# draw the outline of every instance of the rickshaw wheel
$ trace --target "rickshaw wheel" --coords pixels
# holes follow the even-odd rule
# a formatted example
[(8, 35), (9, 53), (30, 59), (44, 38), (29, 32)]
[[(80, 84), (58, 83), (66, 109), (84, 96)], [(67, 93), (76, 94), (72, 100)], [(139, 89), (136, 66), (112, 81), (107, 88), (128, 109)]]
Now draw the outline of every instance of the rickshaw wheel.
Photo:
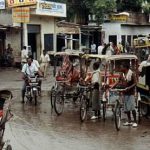
[(51, 89), (50, 97), (51, 107), (53, 110), (54, 106), (54, 93), (55, 95), (54, 85)]
[(12, 146), (11, 145), (7, 145), (6, 150), (12, 150)]
[(81, 99), (80, 112), (80, 119), (82, 123), (86, 118), (87, 116), (87, 101), (85, 96), (82, 96)]
[(59, 93), (58, 92), (55, 96), (54, 103), (54, 109), (57, 115), (61, 115), (63, 111), (64, 105), (64, 100), (63, 96)]
[(103, 102), (102, 106), (103, 110), (103, 121), (107, 120), (106, 119), (106, 102)]
[(141, 115), (143, 116), (147, 116), (149, 112), (149, 109), (147, 104), (143, 103), (142, 102), (142, 101), (147, 102), (147, 101), (146, 97), (142, 96), (141, 95), (141, 100), (143, 100), (139, 102), (140, 104), (139, 103), (140, 111)]
[(115, 126), (117, 131), (121, 130), (120, 129), (121, 123), (121, 109), (119, 101), (117, 100), (115, 105), (114, 112)]

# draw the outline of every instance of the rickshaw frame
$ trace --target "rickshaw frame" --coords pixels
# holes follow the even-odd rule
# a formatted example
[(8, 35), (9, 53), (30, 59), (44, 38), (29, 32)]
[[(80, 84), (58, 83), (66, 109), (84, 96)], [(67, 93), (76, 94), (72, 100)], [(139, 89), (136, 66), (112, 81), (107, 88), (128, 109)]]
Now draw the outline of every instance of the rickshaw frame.
[[(130, 55), (132, 54), (124, 55), (114, 55), (110, 56), (102, 55), (94, 55), (86, 54), (88, 55), (84, 55), (83, 58), (88, 59), (93, 58), (98, 59), (105, 60), (104, 73), (103, 72), (104, 80), (103, 78), (102, 89), (104, 90), (100, 92), (103, 93), (101, 92), (105, 93), (107, 89), (108, 91), (108, 86), (109, 88), (111, 87), (107, 81), (107, 80), (110, 76), (111, 74), (109, 69), (108, 71), (109, 67), (108, 69), (110, 63), (112, 62), (110, 61), (125, 60), (129, 60), (130, 65), (132, 64), (131, 60), (135, 60), (134, 69), (136, 76), (137, 80), (138, 78), (138, 60), (136, 55)], [(120, 129), (120, 122), (119, 124), (121, 117), (121, 106), (118, 100), (116, 98), (116, 102), (115, 104), (108, 104), (108, 100), (101, 95), (102, 106), (103, 114), (103, 119), (105, 122), (106, 113), (106, 109), (108, 105), (111, 105), (109, 106), (113, 107), (113, 111), (115, 122), (115, 124), (117, 131)], [(84, 110), (82, 107), (82, 101), (81, 103), (80, 114), (81, 121), (83, 121), (87, 118), (81, 116), (81, 114), (84, 114), (84, 115), (85, 117), (85, 114), (85, 113), (82, 113), (82, 110)], [(88, 108), (87, 108), (89, 105), (87, 105), (85, 109), (87, 110), (85, 110), (87, 113)], [(87, 103), (87, 104), (89, 103), (84, 101), (86, 100), (83, 100), (84, 104), (83, 106)], [(119, 108), (119, 112), (117, 112), (118, 110)], [(117, 113), (119, 113), (119, 117), (118, 115)], [(117, 92), (119, 92), (118, 90)]]
[[(78, 91), (79, 93), (78, 88), (76, 84), (75, 91), (73, 93), (69, 93), (68, 88), (69, 86), (69, 89), (74, 88), (72, 85), (67, 85), (67, 83), (69, 83), (67, 79), (66, 81), (64, 77), (64, 82), (63, 80), (59, 81), (55, 78), (55, 84), (56, 85), (52, 86), (50, 98), (51, 101), (51, 105), (52, 111), (54, 107), (54, 109), (57, 115), (61, 115), (63, 111), (65, 98), (66, 99), (73, 98), (73, 100), (77, 99), (78, 97)], [(79, 59), (80, 62), (80, 55), (82, 55), (82, 52), (78, 51), (66, 51), (64, 52), (58, 52), (54, 53), (54, 58), (57, 58), (55, 59), (54, 68), (54, 76), (56, 75), (57, 61), (58, 63), (57, 57), (61, 57), (61, 58), (66, 55), (73, 57), (76, 59)], [(59, 98), (60, 107), (59, 109), (57, 105), (57, 101)], [(59, 87), (60, 85), (62, 89), (59, 92)], [(59, 67), (59, 64), (58, 65)]]

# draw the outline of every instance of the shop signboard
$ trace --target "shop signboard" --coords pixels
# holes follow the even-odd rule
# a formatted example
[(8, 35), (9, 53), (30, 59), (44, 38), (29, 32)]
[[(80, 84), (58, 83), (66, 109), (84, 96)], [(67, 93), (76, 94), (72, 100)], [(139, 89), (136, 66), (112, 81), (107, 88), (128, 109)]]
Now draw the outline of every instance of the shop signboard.
[(5, 0), (0, 0), (0, 10), (5, 9)]
[(66, 4), (60, 3), (56, 3), (54, 2), (42, 1), (43, 0), (37, 2), (37, 8), (35, 14), (38, 15), (54, 16), (57, 17), (66, 17)]
[(9, 7), (13, 7), (26, 6), (35, 5), (37, 2), (37, 0), (7, 0), (8, 6)]
[(12, 12), (13, 22), (18, 23), (28, 23), (30, 19), (30, 11), (29, 7), (16, 7), (18, 8), (13, 8), (13, 12), (12, 10), (13, 14)]
[(109, 18), (113, 21), (127, 21), (128, 17), (129, 16), (123, 15), (113, 15)]

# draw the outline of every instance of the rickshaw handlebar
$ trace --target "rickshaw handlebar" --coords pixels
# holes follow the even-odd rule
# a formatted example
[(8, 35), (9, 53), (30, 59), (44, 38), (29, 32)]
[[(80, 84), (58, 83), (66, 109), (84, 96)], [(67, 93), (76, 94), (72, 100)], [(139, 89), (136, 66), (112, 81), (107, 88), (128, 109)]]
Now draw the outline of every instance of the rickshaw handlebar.
[(112, 92), (122, 92), (126, 90), (127, 89), (108, 89)]

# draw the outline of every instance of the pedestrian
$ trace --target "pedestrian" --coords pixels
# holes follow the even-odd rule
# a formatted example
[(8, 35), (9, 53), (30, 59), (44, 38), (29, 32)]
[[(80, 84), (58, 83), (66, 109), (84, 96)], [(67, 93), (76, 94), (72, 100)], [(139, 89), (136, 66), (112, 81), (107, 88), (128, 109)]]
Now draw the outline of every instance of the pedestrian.
[(91, 49), (91, 54), (96, 54), (96, 45), (92, 40)]
[(123, 53), (123, 46), (120, 41), (117, 46), (118, 49), (117, 54)]
[(147, 60), (142, 61), (140, 64), (138, 69), (141, 74), (142, 71), (144, 66), (149, 65), (150, 65), (150, 56), (149, 54)]
[(101, 86), (101, 82), (100, 71), (100, 66), (99, 62), (95, 62), (93, 65), (93, 66), (92, 80), (91, 81), (93, 86), (92, 95), (92, 110), (94, 111), (94, 115), (90, 118), (93, 119), (98, 119), (96, 118), (100, 117), (100, 90), (99, 90)]
[(47, 75), (47, 69), (49, 65), (50, 59), (49, 55), (46, 53), (46, 50), (43, 50), (43, 52), (40, 57), (40, 63), (41, 61), (40, 67), (44, 77), (45, 79)]
[[(130, 65), (128, 64), (123, 64), (121, 65), (121, 69), (122, 75), (120, 77), (119, 81), (115, 86), (119, 83), (121, 83), (125, 89), (123, 93), (124, 95), (124, 110), (127, 115), (128, 121), (123, 124), (125, 126), (129, 126), (133, 125), (131, 126), (136, 127), (138, 126), (136, 118), (135, 101), (135, 90), (136, 84), (137, 80), (136, 82), (136, 77), (134, 73), (130, 68)], [(132, 111), (133, 119), (134, 119), (132, 123), (131, 118), (131, 113)], [(114, 86), (113, 87), (114, 89)]]
[(12, 49), (11, 44), (8, 44), (8, 46), (6, 50), (6, 51), (8, 54), (12, 54), (13, 50), (13, 47)]
[(106, 55), (106, 51), (109, 46), (109, 44), (104, 43), (104, 48), (102, 50), (102, 55)]
[(128, 41), (126, 41), (125, 45), (125, 49), (126, 53), (130, 53), (130, 45)]
[(98, 54), (101, 55), (102, 55), (102, 51), (104, 47), (104, 44), (100, 45), (98, 47)]
[(21, 63), (23, 68), (24, 64), (28, 63), (27, 62), (28, 54), (28, 50), (27, 52), (26, 46), (23, 46), (23, 48), (21, 52)]
[(26, 87), (27, 86), (29, 81), (28, 82), (28, 77), (32, 77), (35, 76), (36, 72), (37, 73), (41, 76), (42, 76), (42, 73), (41, 73), (33, 62), (33, 60), (30, 56), (28, 59), (27, 57), (27, 63), (23, 65), (22, 72), (22, 78), (24, 81), (22, 89), (22, 103), (24, 103), (24, 99), (25, 95)]
[(6, 62), (7, 66), (12, 66), (14, 61), (13, 51), (13, 47), (12, 49), (11, 44), (8, 44), (8, 46), (6, 50), (4, 55), (5, 59), (5, 64)]
[(106, 55), (110, 56), (114, 54), (113, 43), (111, 42), (107, 45), (106, 54)]

